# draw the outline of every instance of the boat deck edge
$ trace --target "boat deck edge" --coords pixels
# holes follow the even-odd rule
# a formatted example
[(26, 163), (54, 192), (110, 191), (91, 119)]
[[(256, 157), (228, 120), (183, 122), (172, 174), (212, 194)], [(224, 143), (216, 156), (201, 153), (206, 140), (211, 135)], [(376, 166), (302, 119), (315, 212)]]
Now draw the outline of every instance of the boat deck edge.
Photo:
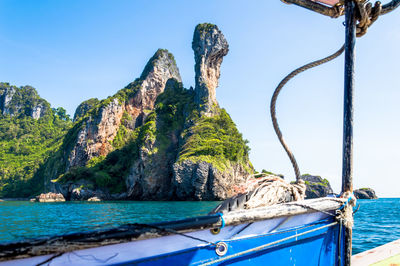
[(394, 241), (363, 252), (352, 256), (351, 264), (352, 266), (377, 265), (400, 265), (400, 239)]

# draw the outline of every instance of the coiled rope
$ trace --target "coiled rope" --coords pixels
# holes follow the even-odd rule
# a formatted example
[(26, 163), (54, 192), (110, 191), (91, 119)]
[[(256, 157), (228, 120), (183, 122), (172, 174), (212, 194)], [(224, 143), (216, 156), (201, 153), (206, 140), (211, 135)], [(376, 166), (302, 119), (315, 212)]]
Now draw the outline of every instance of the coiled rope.
[(276, 134), (281, 144), (289, 157), (295, 173), (297, 183), (300, 179), (300, 171), (296, 159), (283, 138), (281, 130), (280, 130), (276, 116), (276, 102), (279, 95), (282, 89), (287, 83), (287, 82), (300, 73), (312, 68), (323, 64), (333, 60), (342, 54), (344, 50), (344, 44), (340, 49), (333, 54), (320, 60), (314, 61), (299, 68), (298, 68), (285, 77), (279, 84), (275, 90), (272, 97), (270, 107), (270, 112), (273, 125)]

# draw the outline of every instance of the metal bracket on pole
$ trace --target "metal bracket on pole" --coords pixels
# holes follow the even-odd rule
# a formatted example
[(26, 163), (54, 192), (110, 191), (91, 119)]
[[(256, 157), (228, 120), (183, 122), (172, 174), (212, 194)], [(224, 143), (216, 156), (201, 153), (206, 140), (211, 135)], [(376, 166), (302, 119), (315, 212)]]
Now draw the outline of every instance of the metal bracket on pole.
[(280, 0), (283, 2), (287, 4), (294, 4), (296, 5), (307, 9), (332, 18), (336, 18), (342, 15), (343, 15), (343, 9), (340, 5), (336, 5), (332, 6), (332, 7), (312, 1), (308, 0)]
[[(344, 15), (344, 0), (305, 0), (280, 0), (287, 4), (293, 4), (307, 9), (332, 18), (337, 18)], [(380, 15), (384, 15), (392, 11), (400, 6), (400, 0), (392, 0), (392, 1), (382, 6), (382, 10)], [(358, 0), (353, 0), (356, 1)]]

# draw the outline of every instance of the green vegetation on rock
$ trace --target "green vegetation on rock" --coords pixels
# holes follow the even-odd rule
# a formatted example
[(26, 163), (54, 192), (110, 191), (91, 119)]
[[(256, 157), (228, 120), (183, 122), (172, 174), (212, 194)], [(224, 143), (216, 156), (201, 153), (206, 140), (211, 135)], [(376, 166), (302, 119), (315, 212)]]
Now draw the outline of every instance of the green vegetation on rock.
[[(183, 88), (182, 84), (171, 80), (167, 85), (165, 91), (158, 96), (155, 106), (154, 111), (149, 111), (143, 125), (131, 130), (124, 126), (124, 121), (129, 119), (128, 114), (123, 115), (122, 122), (112, 144), (115, 149), (105, 157), (94, 158), (84, 167), (73, 168), (57, 180), (62, 183), (76, 181), (83, 179), (90, 181), (98, 188), (114, 193), (122, 193), (125, 189), (125, 180), (133, 163), (139, 158), (140, 150), (145, 149), (149, 156), (160, 156), (178, 158), (178, 163), (184, 160), (203, 161), (211, 163), (220, 170), (223, 171), (233, 163), (239, 163), (251, 172), (251, 165), (248, 158), (249, 148), (231, 119), (224, 109), (218, 109), (218, 114), (211, 117), (200, 116), (194, 101), (194, 91)], [(177, 146), (173, 147), (172, 136), (180, 136), (184, 144), (180, 151)], [(74, 134), (79, 122), (69, 134)]]
[(197, 121), (196, 121), (194, 126), (183, 133), (186, 140), (179, 155), (179, 163), (187, 159), (194, 161), (194, 162), (203, 161), (211, 163), (221, 171), (223, 171), (233, 163), (231, 162), (238, 163), (247, 168), (248, 168), (249, 162), (248, 156), (250, 148), (247, 145), (248, 141), (243, 139), (242, 134), (238, 131), (236, 126), (230, 117), (224, 109), (218, 109), (218, 114), (210, 117), (203, 116)]
[(119, 193), (125, 191), (125, 182), (124, 178), (128, 175), (130, 167), (135, 159), (137, 159), (141, 144), (145, 142), (147, 138), (151, 133), (154, 121), (147, 121), (143, 126), (133, 131), (130, 136), (131, 140), (125, 140), (126, 144), (122, 148), (114, 150), (105, 157), (101, 156), (92, 158), (85, 167), (79, 167), (73, 168), (69, 171), (61, 176), (57, 181), (63, 183), (70, 181), (73, 182), (83, 179), (92, 182), (95, 186), (94, 188), (106, 189), (111, 193)]
[[(37, 92), (33, 87), (29, 86), (17, 87), (4, 82), (0, 82), (0, 104), (1, 114), (6, 115), (17, 116), (21, 118), (25, 116), (31, 116), (36, 106), (37, 108), (39, 105), (43, 112), (42, 116), (47, 115), (51, 115), (50, 104), (39, 96)], [(8, 97), (9, 101), (5, 102), (3, 97)]]
[(211, 23), (201, 23), (203, 24), (199, 24), (197, 25), (195, 30), (196, 30), (200, 32), (205, 32), (210, 30), (215, 27), (217, 26)]
[(184, 125), (187, 111), (193, 112), (193, 93), (183, 88), (181, 84), (176, 82), (172, 82), (157, 99), (155, 110), (148, 113), (143, 125), (138, 127), (134, 130), (130, 130), (123, 125), (125, 120), (129, 120), (129, 116), (124, 114), (117, 134), (112, 143), (115, 149), (105, 157), (100, 158), (98, 157), (94, 158), (84, 167), (73, 168), (68, 172), (60, 177), (57, 181), (62, 183), (84, 179), (93, 182), (96, 188), (107, 190), (111, 193), (122, 193), (125, 189), (125, 180), (134, 161), (138, 159), (140, 150), (147, 147), (154, 148), (149, 152), (158, 153), (164, 153), (171, 144), (169, 137), (172, 132), (182, 130)]
[(57, 113), (50, 109), (47, 115), (37, 120), (27, 116), (9, 117), (11, 116), (0, 116), (0, 197), (27, 197), (38, 193), (43, 190), (44, 184), (42, 180), (32, 180), (39, 167), (59, 148), (66, 133), (73, 123), (64, 116), (60, 117)]
[(85, 101), (80, 104), (76, 109), (73, 120), (74, 122), (85, 116), (86, 113), (94, 107), (99, 104), (100, 101), (96, 98), (92, 98), (90, 99)]

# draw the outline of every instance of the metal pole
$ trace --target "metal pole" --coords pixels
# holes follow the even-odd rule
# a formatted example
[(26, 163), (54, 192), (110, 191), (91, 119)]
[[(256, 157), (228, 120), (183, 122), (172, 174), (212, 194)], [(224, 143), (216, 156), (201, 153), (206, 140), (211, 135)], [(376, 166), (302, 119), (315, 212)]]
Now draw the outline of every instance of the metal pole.
[[(342, 174), (342, 193), (347, 192), (352, 192), (353, 190), (352, 176), (353, 154), (353, 98), (354, 76), (355, 45), (356, 41), (356, 29), (355, 6), (355, 2), (352, 0), (345, 0), (345, 23), (346, 27), (345, 34), (345, 66), (344, 89), (344, 111), (343, 134), (343, 151)], [(350, 265), (352, 252), (352, 228), (346, 228), (345, 233), (345, 257), (344, 259), (345, 265)]]
[(356, 30), (355, 7), (355, 3), (351, 0), (346, 0), (345, 9), (346, 7), (346, 14), (345, 21), (346, 25), (345, 54), (345, 66), (344, 89), (344, 109), (343, 132), (343, 147), (342, 182), (342, 192), (353, 191), (352, 177), (353, 147), (353, 98), (354, 76), (355, 45), (356, 39)]
[(352, 0), (346, 0), (346, 34), (345, 53), (344, 88), (344, 101), (343, 124), (343, 147), (342, 192), (353, 191), (353, 98), (354, 76), (354, 61), (355, 55), (356, 33), (355, 4)]

